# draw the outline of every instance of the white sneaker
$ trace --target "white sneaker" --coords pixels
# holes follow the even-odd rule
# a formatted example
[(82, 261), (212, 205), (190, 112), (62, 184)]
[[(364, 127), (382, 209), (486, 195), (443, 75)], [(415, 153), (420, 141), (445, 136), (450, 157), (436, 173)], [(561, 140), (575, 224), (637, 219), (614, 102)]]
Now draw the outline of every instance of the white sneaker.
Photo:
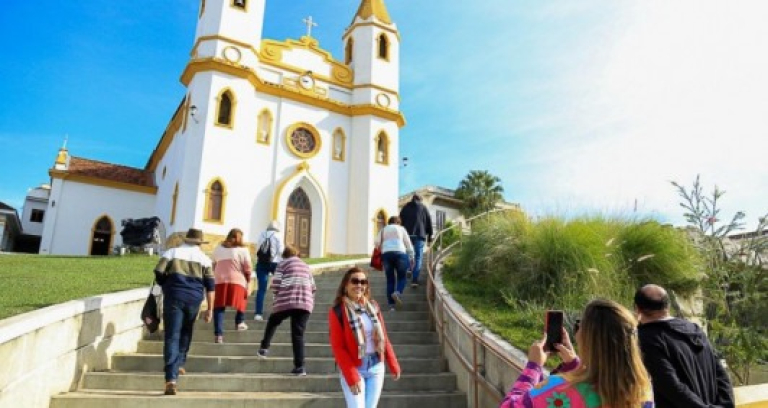
[(248, 327), (244, 322), (241, 322), (241, 323), (237, 325), (237, 330), (240, 331), (245, 331), (249, 328)]
[(257, 313), (254, 317), (254, 320), (257, 321), (262, 321), (264, 320), (262, 315), (258, 314)]

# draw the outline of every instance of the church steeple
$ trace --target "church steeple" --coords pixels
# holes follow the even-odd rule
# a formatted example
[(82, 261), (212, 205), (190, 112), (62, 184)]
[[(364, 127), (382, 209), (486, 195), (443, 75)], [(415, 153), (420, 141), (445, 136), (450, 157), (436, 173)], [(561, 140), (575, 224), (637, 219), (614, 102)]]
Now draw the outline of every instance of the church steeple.
[[(357, 12), (355, 18), (359, 17), (363, 20), (368, 20), (372, 15), (381, 22), (387, 24), (391, 24), (391, 20), (385, 5), (384, 0), (362, 0)], [(354, 25), (354, 18), (353, 23)]]

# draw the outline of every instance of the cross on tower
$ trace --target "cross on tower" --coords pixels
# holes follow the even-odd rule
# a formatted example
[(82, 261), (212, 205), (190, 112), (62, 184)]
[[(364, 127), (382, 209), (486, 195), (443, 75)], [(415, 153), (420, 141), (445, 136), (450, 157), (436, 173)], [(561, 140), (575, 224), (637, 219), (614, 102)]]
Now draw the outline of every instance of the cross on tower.
[(303, 21), (307, 26), (307, 37), (311, 37), (312, 28), (318, 26), (318, 24), (314, 22), (312, 16), (308, 16), (310, 17), (303, 19)]

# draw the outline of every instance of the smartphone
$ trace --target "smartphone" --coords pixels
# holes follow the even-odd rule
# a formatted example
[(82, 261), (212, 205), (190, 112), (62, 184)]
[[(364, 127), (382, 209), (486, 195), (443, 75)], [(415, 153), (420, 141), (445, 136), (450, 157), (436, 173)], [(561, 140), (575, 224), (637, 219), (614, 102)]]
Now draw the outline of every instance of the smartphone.
[(562, 332), (564, 321), (564, 312), (561, 310), (549, 310), (546, 312), (545, 327), (545, 331), (547, 335), (547, 339), (543, 350), (550, 352), (555, 352), (558, 350), (552, 345), (558, 344), (563, 342), (562, 336)]

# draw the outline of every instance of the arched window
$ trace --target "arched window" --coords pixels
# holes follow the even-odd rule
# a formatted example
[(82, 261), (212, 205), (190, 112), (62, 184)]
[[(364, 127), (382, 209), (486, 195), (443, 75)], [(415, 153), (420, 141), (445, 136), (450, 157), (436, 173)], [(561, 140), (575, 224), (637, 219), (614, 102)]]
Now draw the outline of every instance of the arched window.
[(383, 131), (376, 136), (375, 141), (375, 162), (380, 164), (389, 165), (389, 140), (387, 134)]
[(232, 6), (239, 9), (244, 10), (248, 9), (247, 8), (247, 0), (232, 0)]
[(332, 156), (334, 160), (339, 161), (345, 161), (346, 152), (345, 143), (346, 136), (341, 128), (337, 128), (333, 134), (333, 147)]
[(383, 33), (378, 36), (378, 58), (386, 60), (389, 60), (389, 42), (388, 38), (386, 34)]
[(387, 216), (386, 212), (382, 209), (377, 212), (375, 218), (375, 223), (374, 234), (378, 234), (387, 224)]
[(172, 197), (172, 204), (170, 220), (170, 225), (174, 225), (175, 223), (176, 212), (178, 196), (179, 189), (178, 182), (175, 184), (174, 191)]
[(218, 100), (217, 112), (216, 119), (217, 117), (216, 125), (232, 128), (233, 126), (234, 112), (236, 101), (231, 90), (226, 89), (219, 95)]
[(347, 65), (351, 63), (353, 58), (353, 52), (354, 42), (353, 38), (350, 37), (346, 44), (345, 49), (345, 64), (348, 64)]
[(226, 192), (224, 185), (219, 179), (214, 179), (209, 185), (206, 190), (206, 200), (204, 214), (204, 221), (218, 223), (223, 223), (224, 215)]
[(258, 117), (257, 130), (257, 142), (264, 144), (269, 144), (271, 140), (273, 118), (271, 112), (267, 109), (263, 109), (260, 113)]

